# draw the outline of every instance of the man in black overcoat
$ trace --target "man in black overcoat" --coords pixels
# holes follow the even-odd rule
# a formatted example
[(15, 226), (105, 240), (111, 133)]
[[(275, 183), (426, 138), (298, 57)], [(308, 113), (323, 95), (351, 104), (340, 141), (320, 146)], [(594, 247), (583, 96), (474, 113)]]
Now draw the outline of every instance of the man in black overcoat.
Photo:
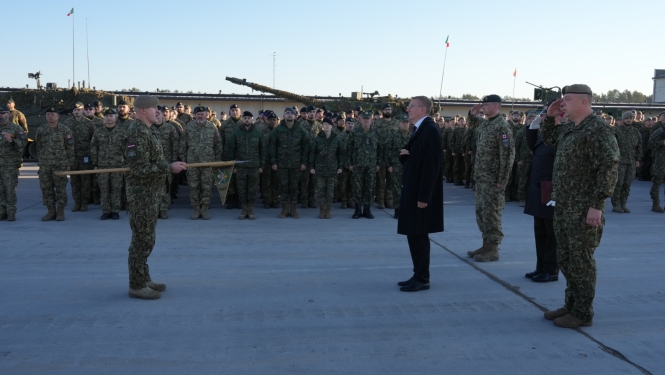
[(430, 243), (428, 233), (443, 232), (443, 187), (441, 157), (441, 141), (436, 123), (428, 116), (432, 106), (430, 99), (424, 96), (418, 96), (413, 98), (407, 109), (410, 122), (414, 124), (414, 132), (404, 149), (400, 150), (399, 158), (403, 166), (402, 186), (398, 224), (398, 233), (406, 235), (413, 263), (413, 275), (409, 280), (398, 283), (401, 291), (409, 292), (429, 289)]

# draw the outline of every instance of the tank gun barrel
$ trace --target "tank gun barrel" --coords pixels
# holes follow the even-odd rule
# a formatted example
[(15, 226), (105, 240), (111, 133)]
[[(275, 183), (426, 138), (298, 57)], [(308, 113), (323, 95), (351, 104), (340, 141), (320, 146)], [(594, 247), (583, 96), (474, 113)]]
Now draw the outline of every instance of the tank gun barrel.
[(230, 82), (235, 84), (249, 87), (255, 90), (260, 92), (269, 93), (287, 100), (305, 104), (306, 105), (314, 105), (319, 107), (323, 107), (324, 103), (322, 101), (314, 99), (304, 96), (281, 90), (277, 90), (266, 86), (249, 82), (245, 79), (240, 79), (232, 77), (226, 77), (226, 80)]

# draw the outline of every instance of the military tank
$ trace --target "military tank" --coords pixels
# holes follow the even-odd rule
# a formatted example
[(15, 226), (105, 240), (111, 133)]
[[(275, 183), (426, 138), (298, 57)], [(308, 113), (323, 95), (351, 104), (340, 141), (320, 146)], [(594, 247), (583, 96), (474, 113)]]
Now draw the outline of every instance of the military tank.
[[(331, 112), (344, 112), (348, 110), (352, 110), (360, 106), (365, 110), (381, 110), (384, 104), (388, 103), (392, 106), (394, 114), (406, 113), (406, 108), (412, 98), (398, 98), (391, 95), (385, 96), (380, 96), (378, 92), (364, 94), (368, 97), (356, 99), (340, 97), (339, 99), (333, 99), (323, 98), (319, 99), (301, 95), (281, 90), (277, 90), (266, 86), (250, 82), (245, 79), (241, 79), (232, 77), (226, 77), (226, 80), (235, 84), (252, 88), (253, 90), (265, 93), (269, 93), (287, 100), (301, 103), (305, 105), (313, 105)], [(439, 104), (434, 102), (431, 114), (433, 114), (440, 111)]]
[[(28, 125), (28, 133), (29, 143), (26, 147), (25, 157), (28, 159), (37, 159), (37, 153), (33, 140), (39, 127), (46, 124), (45, 112), (46, 108), (55, 107), (61, 115), (70, 114), (76, 102), (81, 102), (85, 104), (100, 100), (105, 107), (115, 107), (118, 101), (123, 100), (132, 103), (134, 98), (126, 96), (119, 96), (112, 93), (98, 90), (83, 88), (79, 89), (74, 87), (70, 89), (10, 89), (0, 90), (0, 103), (5, 104), (9, 99), (13, 99), (15, 103), (15, 108), (23, 113), (26, 117)], [(61, 122), (66, 119), (61, 117)]]

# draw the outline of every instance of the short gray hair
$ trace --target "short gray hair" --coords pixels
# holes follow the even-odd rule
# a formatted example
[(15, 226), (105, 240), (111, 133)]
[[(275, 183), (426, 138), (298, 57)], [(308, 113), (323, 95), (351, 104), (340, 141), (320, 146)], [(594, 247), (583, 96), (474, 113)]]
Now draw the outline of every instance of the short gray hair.
[(432, 102), (428, 97), (424, 96), (417, 96), (411, 99), (413, 100), (417, 100), (422, 106), (426, 107), (427, 113), (430, 113), (432, 108)]

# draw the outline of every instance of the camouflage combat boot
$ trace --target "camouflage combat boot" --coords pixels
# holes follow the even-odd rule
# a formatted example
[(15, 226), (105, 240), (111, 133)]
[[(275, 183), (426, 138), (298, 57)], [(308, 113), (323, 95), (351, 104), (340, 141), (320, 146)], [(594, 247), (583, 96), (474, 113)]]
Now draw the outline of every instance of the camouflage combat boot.
[(145, 287), (141, 289), (129, 289), (129, 296), (133, 298), (138, 298), (148, 300), (153, 300), (158, 299), (161, 297), (161, 293), (146, 286), (147, 287)]
[(615, 212), (620, 213), (624, 213), (624, 210), (621, 208), (622, 207), (614, 202), (613, 203), (613, 207), (612, 211)]
[(282, 202), (282, 210), (280, 214), (279, 213), (278, 218), (282, 219), (286, 217), (289, 213), (289, 202)]
[(48, 206), (47, 207), (48, 211), (46, 215), (42, 217), (42, 221), (49, 221), (55, 219), (56, 215), (55, 207), (54, 205), (50, 205)]
[(346, 200), (342, 200), (341, 203), (341, 207), (339, 208), (343, 209), (346, 209), (348, 205)]
[(326, 204), (324, 216), (327, 219), (331, 219), (331, 204)]
[(7, 215), (7, 221), (16, 221), (16, 216), (15, 212), (9, 212)]
[(64, 204), (60, 204), (59, 206), (58, 204), (56, 215), (56, 221), (64, 221), (65, 219), (64, 212), (65, 206)]
[(209, 220), (210, 218), (209, 212), (208, 209), (209, 206), (207, 204), (205, 205), (201, 205), (200, 212), (201, 216), (203, 220)]
[(250, 220), (255, 220), (256, 218), (256, 216), (254, 214), (254, 208), (253, 204), (249, 204), (248, 206), (247, 204), (247, 218)]
[(664, 211), (662, 207), (661, 209), (659, 202), (653, 202), (652, 209), (652, 211), (659, 213), (665, 213), (665, 209)]
[(322, 204), (320, 208), (320, 210), (318, 216), (319, 219), (324, 219), (325, 215), (325, 206), (327, 205)]
[(75, 203), (71, 211), (73, 212), (77, 212), (81, 210), (81, 204), (79, 202), (75, 202)]
[(483, 245), (479, 248), (476, 250), (472, 251), (468, 251), (467, 254), (470, 258), (474, 258), (476, 255), (483, 254), (486, 250), (487, 240), (485, 239), (483, 239)]
[(483, 253), (475, 255), (474, 258), (477, 262), (482, 262), (499, 261), (498, 244), (494, 243), (490, 243), (488, 242), (485, 247), (486, 251)]
[(80, 211), (84, 212), (87, 211), (88, 211), (88, 204), (84, 202), (84, 203), (81, 204)]
[(156, 291), (161, 292), (165, 291), (166, 289), (166, 285), (162, 283), (156, 283), (152, 281), (147, 281), (146, 284), (147, 287)]
[(586, 321), (580, 319), (570, 314), (565, 315), (554, 319), (554, 323), (557, 327), (566, 328), (570, 328), (574, 329), (580, 327), (580, 326), (585, 327), (592, 326), (592, 320)]
[(566, 315), (568, 314), (566, 310), (563, 308), (558, 308), (560, 309), (548, 311), (544, 313), (544, 318), (548, 320), (553, 320)]
[(200, 216), (200, 209), (198, 205), (194, 205), (192, 214), (190, 218), (192, 220), (197, 220)]
[(291, 202), (290, 213), (291, 217), (296, 218), (296, 219), (300, 217), (297, 211), (297, 202)]
[(238, 218), (239, 220), (243, 220), (247, 218), (248, 213), (247, 212), (247, 206), (246, 204), (242, 204), (242, 210)]

